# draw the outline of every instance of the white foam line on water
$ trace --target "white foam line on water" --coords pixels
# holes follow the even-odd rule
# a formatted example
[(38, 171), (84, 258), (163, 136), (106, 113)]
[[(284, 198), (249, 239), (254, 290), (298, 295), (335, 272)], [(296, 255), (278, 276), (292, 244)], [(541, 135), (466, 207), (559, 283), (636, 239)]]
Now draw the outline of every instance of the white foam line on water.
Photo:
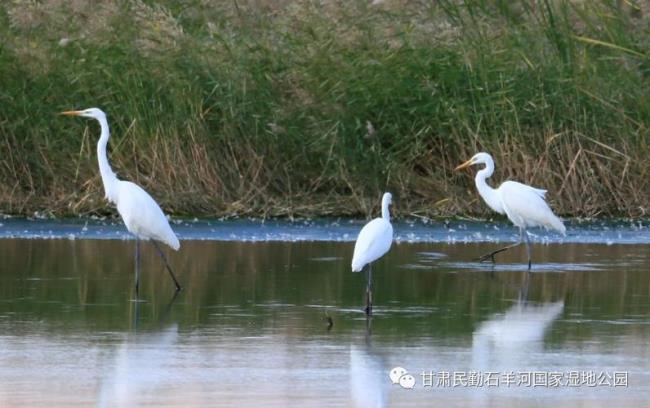
[[(172, 225), (181, 240), (199, 240), (261, 242), (283, 241), (288, 242), (315, 241), (354, 242), (365, 220), (302, 220), (293, 222), (276, 220), (268, 221), (250, 219), (246, 220), (173, 220)], [(407, 221), (394, 222), (394, 236), (396, 243), (438, 243), (459, 244), (516, 242), (519, 238), (518, 230), (506, 222), (455, 221), (435, 222)], [(6, 218), (0, 228), (0, 239), (64, 239), (68, 240), (89, 239), (128, 240), (133, 239), (119, 219), (110, 221), (96, 219), (67, 219), (59, 220)], [(569, 243), (612, 244), (650, 244), (650, 220), (609, 220), (611, 221), (567, 222), (567, 237), (553, 232), (538, 229), (531, 231), (530, 237), (532, 242), (540, 244)]]
[(318, 257), (314, 258), (309, 258), (310, 261), (321, 262), (331, 262), (338, 261), (344, 259), (341, 257)]
[(418, 270), (427, 270), (432, 269), (435, 267), (432, 265), (418, 264), (410, 263), (408, 264), (404, 264), (397, 266), (401, 269)]
[[(494, 264), (490, 263), (472, 262), (441, 262), (438, 266), (456, 270), (484, 272), (500, 272), (523, 271), (527, 271), (527, 264), (521, 263), (506, 264), (500, 263)], [(585, 271), (585, 272), (602, 270), (608, 266), (594, 263), (544, 263), (542, 264), (533, 264), (531, 273), (540, 272), (556, 272), (556, 273)]]

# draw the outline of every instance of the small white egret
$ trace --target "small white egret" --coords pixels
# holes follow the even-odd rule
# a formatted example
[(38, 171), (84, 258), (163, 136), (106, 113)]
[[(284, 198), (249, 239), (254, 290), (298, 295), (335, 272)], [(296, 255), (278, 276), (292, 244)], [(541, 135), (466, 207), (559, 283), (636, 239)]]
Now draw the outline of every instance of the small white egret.
[(137, 185), (128, 181), (119, 180), (108, 163), (106, 148), (110, 135), (109, 128), (105, 113), (96, 107), (83, 110), (62, 112), (63, 115), (93, 118), (99, 122), (101, 129), (101, 134), (97, 146), (97, 152), (100, 172), (106, 197), (110, 202), (115, 204), (120, 215), (126, 227), (136, 237), (135, 248), (135, 287), (137, 296), (139, 288), (139, 240), (150, 240), (163, 260), (178, 292), (181, 288), (163, 252), (156, 241), (161, 241), (175, 250), (180, 249), (180, 244), (161, 208), (147, 192)]
[(366, 265), (368, 265), (366, 276), (367, 280), (366, 291), (366, 306), (365, 311), (368, 316), (372, 313), (372, 278), (371, 263), (387, 253), (391, 246), (393, 237), (393, 229), (390, 220), (389, 207), (392, 202), (392, 195), (388, 192), (383, 195), (382, 202), (382, 217), (374, 219), (365, 225), (360, 232), (356, 241), (351, 266), (353, 272), (361, 272)]
[(564, 224), (552, 211), (544, 199), (546, 190), (536, 188), (514, 181), (505, 181), (496, 189), (491, 188), (485, 181), (494, 173), (494, 160), (488, 153), (480, 152), (467, 161), (456, 167), (455, 170), (463, 169), (473, 165), (485, 164), (484, 168), (477, 172), (475, 179), (475, 183), (480, 195), (488, 206), (493, 210), (508, 217), (511, 222), (520, 229), (520, 240), (516, 243), (492, 252), (481, 257), (481, 262), (491, 258), (494, 263), (494, 255), (519, 245), (524, 242), (526, 246), (528, 258), (528, 269), (531, 270), (531, 258), (530, 241), (526, 228), (531, 227), (543, 227), (557, 230), (564, 235), (566, 231)]

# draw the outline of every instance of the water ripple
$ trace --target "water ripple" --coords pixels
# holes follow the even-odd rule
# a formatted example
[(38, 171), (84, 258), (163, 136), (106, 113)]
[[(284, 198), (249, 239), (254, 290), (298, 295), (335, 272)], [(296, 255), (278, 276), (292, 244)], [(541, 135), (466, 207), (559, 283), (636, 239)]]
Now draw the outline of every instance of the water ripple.
[[(355, 240), (359, 231), (366, 221), (358, 220), (337, 220), (327, 219), (290, 221), (249, 219), (229, 220), (172, 220), (172, 226), (182, 240), (203, 240), (257, 242), (276, 241), (321, 241), (350, 242)], [(441, 221), (402, 220), (394, 223), (395, 239), (396, 243), (445, 243), (454, 244), (514, 242), (519, 239), (518, 230), (507, 222), (453, 220)], [(43, 239), (133, 239), (119, 220), (94, 218), (84, 219), (38, 219), (6, 218), (0, 228), (0, 238)], [(529, 232), (532, 242), (545, 244), (558, 243), (627, 244), (650, 244), (650, 220), (620, 220), (590, 221), (572, 220), (566, 222), (568, 232), (565, 237), (553, 232), (536, 229)], [(439, 255), (422, 253), (425, 258), (438, 259)]]

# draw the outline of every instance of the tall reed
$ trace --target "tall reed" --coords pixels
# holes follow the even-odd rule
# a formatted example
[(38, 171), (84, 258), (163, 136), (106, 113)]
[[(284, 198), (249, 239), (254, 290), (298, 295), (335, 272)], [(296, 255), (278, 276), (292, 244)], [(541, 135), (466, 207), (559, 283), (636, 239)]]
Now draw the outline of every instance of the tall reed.
[(179, 215), (232, 216), (360, 215), (376, 211), (381, 191), (394, 191), (398, 215), (439, 216), (488, 213), (476, 195), (469, 175), (452, 173), (453, 167), (481, 149), (492, 153), (498, 163), (494, 183), (510, 178), (547, 188), (553, 207), (566, 216), (643, 215), (650, 206), (648, 159), (650, 7), (648, 2), (541, 0), (405, 1), (339, 2), (239, 0), (231, 2), (212, 0), (146, 2), (138, 0), (100, 2), (45, 0), (41, 2), (16, 1), (0, 4), (0, 181), (0, 212), (17, 214), (50, 213), (57, 215), (108, 213), (97, 172), (94, 146), (98, 131), (95, 124), (68, 120), (55, 115), (60, 110), (98, 106), (108, 112), (113, 134), (109, 159), (120, 176), (140, 183), (170, 211)]

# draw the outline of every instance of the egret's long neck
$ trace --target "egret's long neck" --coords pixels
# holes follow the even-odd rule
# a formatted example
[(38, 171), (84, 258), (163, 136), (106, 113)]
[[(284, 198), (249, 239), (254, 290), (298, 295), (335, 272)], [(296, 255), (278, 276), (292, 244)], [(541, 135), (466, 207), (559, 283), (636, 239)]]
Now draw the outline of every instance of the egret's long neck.
[(488, 161), (485, 168), (484, 168), (478, 172), (475, 177), (475, 183), (479, 193), (488, 206), (497, 212), (503, 214), (504, 211), (501, 199), (499, 196), (498, 192), (487, 184), (486, 179), (492, 175), (494, 171), (494, 165), (493, 161)]
[(388, 200), (384, 199), (383, 201), (382, 199), (382, 218), (388, 221), (390, 221), (389, 203)]
[(112, 170), (108, 162), (107, 155), (107, 144), (110, 136), (109, 127), (106, 118), (97, 118), (101, 128), (101, 135), (97, 145), (97, 153), (100, 173), (104, 187), (106, 198), (112, 202), (116, 202), (116, 185), (118, 180), (115, 174)]

